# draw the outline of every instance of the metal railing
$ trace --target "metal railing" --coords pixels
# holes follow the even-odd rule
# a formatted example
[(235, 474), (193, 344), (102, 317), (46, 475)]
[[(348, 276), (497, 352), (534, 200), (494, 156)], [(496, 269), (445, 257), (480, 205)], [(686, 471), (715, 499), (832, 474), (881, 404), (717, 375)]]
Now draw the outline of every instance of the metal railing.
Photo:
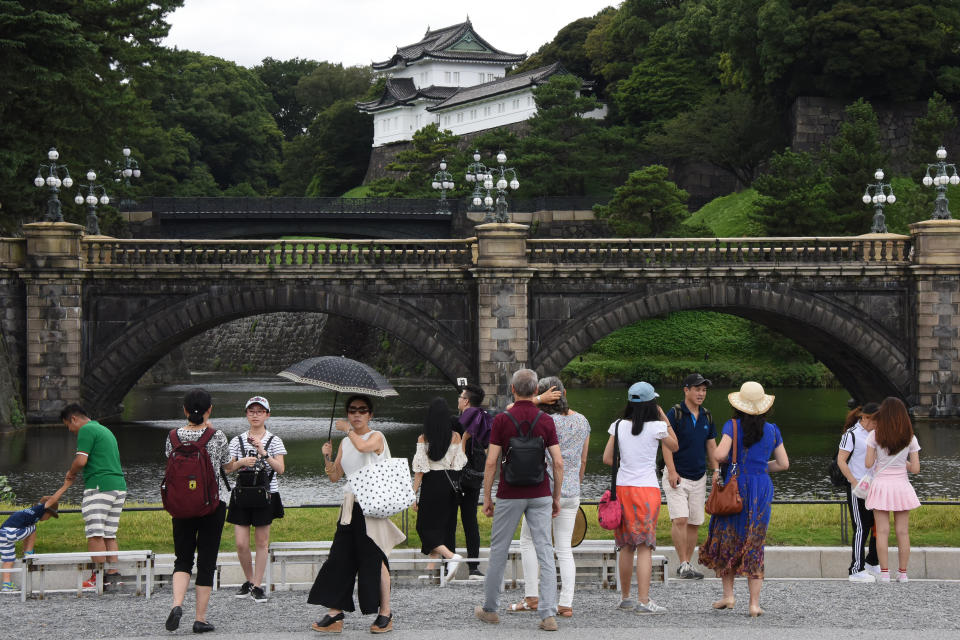
[(84, 239), (82, 241), (81, 257), (84, 267), (183, 265), (211, 266), (245, 265), (269, 267), (307, 267), (315, 265), (350, 267), (389, 266), (459, 266), (472, 264), (472, 240), (393, 240), (389, 241), (367, 240), (333, 241), (299, 240), (174, 240), (112, 239)]
[(678, 267), (697, 266), (856, 263), (874, 262), (889, 263), (907, 263), (910, 258), (910, 237), (889, 235), (885, 237), (761, 238), (714, 238), (616, 239), (527, 239), (527, 254), (530, 264), (582, 265), (586, 264), (637, 267)]

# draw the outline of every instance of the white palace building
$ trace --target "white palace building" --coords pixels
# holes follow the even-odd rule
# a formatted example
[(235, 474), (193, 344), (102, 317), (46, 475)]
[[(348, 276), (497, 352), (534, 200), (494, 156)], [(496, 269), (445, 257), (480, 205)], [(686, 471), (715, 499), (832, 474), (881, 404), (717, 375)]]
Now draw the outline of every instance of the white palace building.
[[(458, 136), (528, 120), (536, 111), (533, 89), (557, 73), (567, 73), (559, 63), (508, 76), (505, 72), (525, 59), (526, 55), (506, 53), (495, 48), (477, 34), (468, 20), (463, 23), (436, 30), (428, 30), (421, 41), (398, 49), (390, 59), (372, 64), (374, 71), (387, 77), (385, 89), (379, 99), (357, 103), (358, 110), (372, 114), (374, 121), (373, 147), (395, 142), (410, 141), (416, 131), (432, 123)], [(590, 116), (603, 117), (599, 112)]]

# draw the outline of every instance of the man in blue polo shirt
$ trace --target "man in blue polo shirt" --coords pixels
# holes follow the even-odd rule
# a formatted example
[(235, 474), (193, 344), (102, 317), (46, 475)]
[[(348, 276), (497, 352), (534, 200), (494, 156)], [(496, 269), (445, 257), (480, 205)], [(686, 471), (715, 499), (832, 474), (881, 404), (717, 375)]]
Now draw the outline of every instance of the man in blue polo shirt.
[(706, 460), (713, 467), (713, 454), (716, 448), (716, 432), (710, 412), (702, 407), (710, 381), (697, 372), (686, 377), (683, 382), (684, 402), (670, 409), (666, 415), (679, 440), (679, 449), (672, 453), (664, 449), (664, 465), (662, 483), (672, 524), (671, 535), (679, 562), (677, 576), (682, 579), (703, 579), (703, 574), (695, 570), (690, 562), (698, 540), (699, 527), (704, 521), (704, 509), (706, 490)]

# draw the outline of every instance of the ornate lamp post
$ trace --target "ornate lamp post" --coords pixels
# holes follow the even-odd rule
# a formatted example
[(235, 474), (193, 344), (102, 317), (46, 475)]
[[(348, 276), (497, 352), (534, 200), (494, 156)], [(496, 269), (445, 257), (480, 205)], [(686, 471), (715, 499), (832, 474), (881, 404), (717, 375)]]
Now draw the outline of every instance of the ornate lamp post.
[[(131, 157), (131, 149), (125, 146), (122, 149), (123, 160), (115, 163), (115, 182), (124, 182), (124, 194), (129, 195), (131, 185), (130, 178), (140, 179), (141, 171), (137, 160)], [(119, 209), (122, 211), (128, 211), (132, 209), (136, 206), (136, 202), (130, 197), (125, 197), (121, 199)]]
[[(934, 164), (928, 164), (927, 172), (922, 181), (925, 186), (934, 186), (938, 189), (932, 219), (950, 219), (951, 215), (948, 208), (948, 200), (946, 196), (947, 184), (954, 185), (960, 184), (960, 177), (955, 164), (944, 163), (948, 151), (941, 145), (936, 153), (938, 162)], [(931, 176), (931, 170), (935, 170), (935, 176)]]
[(873, 176), (877, 181), (876, 183), (868, 184), (861, 200), (866, 204), (874, 204), (875, 211), (871, 233), (887, 233), (887, 229), (885, 225), (884, 206), (887, 204), (894, 204), (896, 201), (896, 197), (893, 192), (891, 184), (882, 182), (884, 177), (884, 173), (882, 169), (878, 169)]
[(433, 189), (440, 191), (440, 200), (439, 198), (437, 213), (450, 214), (450, 208), (446, 196), (446, 192), (454, 188), (453, 176), (447, 170), (447, 163), (442, 158), (439, 166), (440, 170), (435, 175), (431, 185)]
[(507, 159), (506, 155), (501, 149), (496, 156), (498, 167), (494, 168), (494, 173), (499, 172), (495, 185), (491, 184), (491, 187), (495, 186), (498, 194), (496, 202), (496, 222), (509, 222), (506, 197), (508, 185), (511, 190), (517, 190), (520, 186), (517, 176), (516, 171), (512, 168), (505, 167)]
[[(474, 211), (486, 210), (487, 214), (484, 218), (483, 222), (493, 222), (492, 207), (493, 202), (489, 195), (484, 193), (484, 183), (488, 180), (492, 178), (488, 172), (488, 168), (480, 161), (481, 156), (478, 150), (475, 150), (472, 163), (468, 165), (465, 180), (469, 183), (474, 183), (474, 188), (472, 196), (470, 209)], [(488, 199), (490, 200), (489, 205), (484, 201)]]
[[(103, 186), (96, 183), (97, 175), (93, 170), (89, 170), (86, 175), (87, 184), (83, 185), (79, 185), (79, 192), (74, 200), (77, 205), (87, 204), (87, 216), (86, 233), (89, 235), (100, 235), (98, 220), (96, 210), (98, 204), (105, 205), (109, 204), (110, 200)], [(88, 188), (86, 197), (83, 196), (82, 191), (84, 187)]]
[[(74, 184), (66, 165), (56, 163), (60, 154), (52, 146), (48, 152), (49, 164), (41, 164), (34, 182), (37, 188), (49, 187), (51, 197), (48, 199), (45, 220), (49, 222), (63, 222), (61, 204), (58, 198), (60, 187), (69, 188)], [(47, 168), (47, 177), (43, 178), (42, 171)], [(61, 171), (64, 177), (60, 177)]]

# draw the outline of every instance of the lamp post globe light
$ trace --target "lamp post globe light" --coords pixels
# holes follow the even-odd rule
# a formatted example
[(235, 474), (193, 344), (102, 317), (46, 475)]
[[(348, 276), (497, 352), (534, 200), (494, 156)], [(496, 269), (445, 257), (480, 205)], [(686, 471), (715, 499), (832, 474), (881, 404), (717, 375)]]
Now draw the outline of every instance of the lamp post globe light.
[[(61, 203), (58, 198), (60, 187), (69, 188), (74, 184), (66, 165), (57, 163), (59, 152), (52, 146), (47, 153), (49, 164), (41, 164), (33, 184), (38, 188), (48, 187), (50, 191), (50, 196), (47, 203), (47, 210), (44, 220), (50, 222), (63, 222)], [(43, 169), (47, 169), (47, 177), (43, 176)]]
[(446, 192), (454, 188), (453, 176), (447, 171), (447, 164), (445, 159), (441, 159), (439, 170), (434, 177), (431, 185), (433, 189), (440, 191), (440, 197), (437, 210), (437, 214), (450, 214), (450, 210), (449, 203), (446, 197)]
[(490, 188), (496, 188), (497, 193), (496, 206), (496, 216), (495, 221), (504, 223), (509, 222), (508, 208), (506, 199), (507, 189), (516, 190), (520, 186), (515, 169), (506, 167), (507, 157), (505, 153), (501, 149), (496, 156), (498, 164), (494, 169), (495, 184), (491, 178)]
[[(86, 174), (86, 184), (79, 185), (79, 191), (74, 200), (77, 205), (87, 204), (87, 214), (86, 233), (89, 235), (100, 235), (98, 220), (96, 209), (98, 204), (103, 205), (108, 205), (110, 200), (103, 186), (96, 183), (97, 175), (91, 168)], [(84, 196), (82, 192), (85, 187), (88, 195)]]
[(119, 205), (119, 211), (129, 211), (136, 207), (136, 201), (129, 197), (131, 182), (131, 178), (138, 179), (142, 176), (138, 161), (131, 156), (131, 149), (127, 146), (122, 147), (122, 158), (120, 161), (113, 163), (114, 171), (114, 180), (118, 183), (122, 182), (124, 186), (123, 192), (125, 197), (121, 198)]
[(871, 233), (887, 233), (887, 229), (885, 225), (884, 206), (888, 204), (894, 204), (896, 201), (896, 197), (893, 192), (891, 184), (883, 182), (884, 174), (883, 169), (877, 169), (874, 175), (876, 182), (867, 185), (865, 192), (862, 198), (863, 203), (869, 205), (873, 204), (875, 212), (871, 229)]
[(467, 170), (465, 175), (465, 179), (468, 183), (472, 183), (474, 186), (469, 209), (473, 211), (485, 210), (487, 212), (482, 222), (493, 222), (492, 211), (493, 200), (488, 194), (489, 189), (484, 187), (485, 183), (493, 177), (489, 175), (488, 169), (481, 161), (481, 156), (478, 150), (475, 150), (473, 156), (473, 162), (467, 166)]
[[(933, 164), (928, 164), (927, 171), (922, 181), (925, 186), (936, 186), (937, 194), (932, 219), (950, 219), (951, 215), (948, 206), (948, 200), (946, 196), (947, 186), (960, 184), (960, 178), (955, 164), (945, 162), (947, 155), (946, 147), (940, 146), (936, 153), (938, 161)], [(935, 175), (931, 176), (931, 170), (934, 170)]]

